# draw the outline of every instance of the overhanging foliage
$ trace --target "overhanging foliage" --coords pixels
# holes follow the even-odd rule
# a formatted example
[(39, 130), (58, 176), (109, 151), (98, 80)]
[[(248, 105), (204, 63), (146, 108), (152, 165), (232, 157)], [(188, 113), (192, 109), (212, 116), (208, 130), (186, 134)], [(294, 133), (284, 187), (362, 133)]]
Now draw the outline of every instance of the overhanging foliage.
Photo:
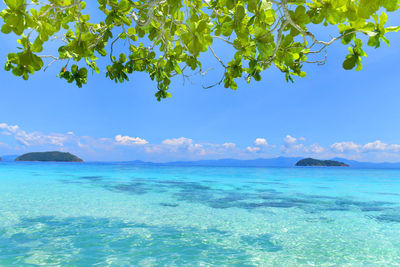
[[(74, 82), (80, 87), (87, 82), (87, 68), (99, 73), (100, 69), (96, 63), (99, 57), (105, 57), (110, 61), (105, 70), (107, 77), (116, 82), (123, 82), (129, 80), (128, 75), (134, 72), (146, 72), (157, 84), (156, 96), (158, 100), (169, 97), (168, 89), (172, 77), (179, 75), (186, 77), (186, 71), (202, 71), (199, 55), (209, 50), (224, 70), (223, 78), (218, 84), (223, 82), (225, 87), (235, 89), (237, 85), (235, 79), (243, 77), (248, 82), (261, 80), (261, 72), (273, 65), (283, 72), (287, 81), (293, 81), (293, 76), (305, 77), (306, 73), (301, 69), (305, 63), (323, 64), (326, 59), (326, 47), (339, 40), (348, 47), (349, 53), (342, 64), (344, 68), (362, 70), (361, 58), (366, 56), (360, 34), (369, 37), (367, 45), (378, 48), (381, 41), (390, 44), (385, 34), (400, 30), (398, 26), (386, 27), (387, 13), (396, 11), (399, 7), (399, 0), (187, 0), (99, 0), (96, 4), (92, 1), (87, 3), (95, 5), (104, 13), (105, 19), (99, 23), (92, 23), (90, 14), (85, 13), (86, 3), (80, 0), (51, 0), (47, 1), (3, 0), (7, 6), (0, 14), (4, 22), (0, 31), (6, 34), (13, 33), (19, 36), (20, 52), (8, 54), (5, 70), (11, 70), (14, 75), (28, 79), (30, 75), (58, 61), (64, 62), (59, 76), (70, 83)], [(324, 26), (335, 25), (338, 29), (338, 35), (328, 40), (321, 40), (309, 30), (311, 24)], [(235, 50), (231, 61), (225, 62), (213, 51), (212, 45), (215, 40), (220, 40)], [(43, 44), (54, 38), (61, 40), (57, 55), (43, 54)], [(121, 40), (127, 41), (126, 51), (117, 55), (113, 54), (114, 45)]]

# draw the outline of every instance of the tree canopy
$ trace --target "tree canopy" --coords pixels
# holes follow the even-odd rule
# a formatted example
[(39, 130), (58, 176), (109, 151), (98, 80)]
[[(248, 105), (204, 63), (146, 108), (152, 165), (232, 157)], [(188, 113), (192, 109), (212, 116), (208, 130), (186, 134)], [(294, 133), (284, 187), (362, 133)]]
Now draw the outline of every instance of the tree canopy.
[[(3, 23), (0, 31), (5, 34), (13, 33), (18, 36), (18, 50), (8, 54), (5, 69), (26, 80), (37, 71), (47, 68), (55, 62), (63, 62), (59, 77), (80, 87), (87, 82), (88, 69), (98, 73), (103, 72), (110, 79), (118, 83), (130, 80), (128, 75), (137, 72), (145, 72), (156, 82), (158, 90), (155, 94), (158, 100), (169, 97), (168, 89), (172, 78), (179, 75), (185, 77), (196, 72), (204, 74), (199, 55), (206, 52), (211, 53), (223, 68), (223, 78), (214, 85), (223, 83), (226, 88), (237, 89), (236, 79), (243, 78), (248, 82), (261, 80), (261, 72), (273, 66), (281, 71), (287, 81), (293, 81), (294, 76), (304, 77), (306, 73), (302, 70), (304, 64), (323, 64), (327, 57), (326, 48), (337, 41), (347, 46), (349, 53), (344, 60), (343, 69), (362, 69), (361, 58), (365, 56), (363, 40), (366, 45), (377, 48), (381, 45), (381, 41), (389, 45), (386, 33), (399, 31), (399, 26), (386, 26), (389, 13), (399, 9), (399, 0), (140, 0), (102, 0), (86, 2), (79, 0), (4, 0), (6, 7), (0, 13)], [(224, 62), (213, 49), (213, 43), (218, 40), (233, 49), (232, 59)], [(318, 39), (318, 33), (328, 26), (335, 26), (337, 35), (327, 40)], [(95, 23), (93, 14), (85, 12), (87, 4), (96, 5), (102, 14), (101, 21)], [(55, 55), (47, 53), (45, 44), (54, 39), (59, 41)], [(98, 60), (103, 57), (107, 60), (104, 70), (99, 68)], [(123, 41), (116, 53), (116, 44)]]

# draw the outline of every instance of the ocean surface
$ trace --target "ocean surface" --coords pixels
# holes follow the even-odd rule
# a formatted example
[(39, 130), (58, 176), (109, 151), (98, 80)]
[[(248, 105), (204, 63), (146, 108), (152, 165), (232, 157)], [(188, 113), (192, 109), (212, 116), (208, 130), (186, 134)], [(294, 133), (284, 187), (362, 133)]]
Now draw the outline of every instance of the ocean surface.
[(54, 266), (58, 265), (79, 266), (336, 266), (400, 266), (400, 170), (386, 170), (334, 168), (249, 168), (134, 166), (126, 164), (74, 163), (0, 163), (0, 266)]

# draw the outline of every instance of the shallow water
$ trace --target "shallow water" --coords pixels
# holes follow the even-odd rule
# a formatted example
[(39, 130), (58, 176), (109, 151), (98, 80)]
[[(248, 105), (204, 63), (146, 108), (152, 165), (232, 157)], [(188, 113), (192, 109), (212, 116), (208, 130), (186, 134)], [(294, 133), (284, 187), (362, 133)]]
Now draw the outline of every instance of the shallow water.
[(400, 170), (362, 170), (342, 168), (249, 168), (132, 166), (125, 164), (111, 164), (89, 163), (82, 164), (32, 163), (0, 163), (0, 266), (17, 265), (122, 266), (132, 265), (145, 266), (271, 266), (396, 265), (400, 265)]

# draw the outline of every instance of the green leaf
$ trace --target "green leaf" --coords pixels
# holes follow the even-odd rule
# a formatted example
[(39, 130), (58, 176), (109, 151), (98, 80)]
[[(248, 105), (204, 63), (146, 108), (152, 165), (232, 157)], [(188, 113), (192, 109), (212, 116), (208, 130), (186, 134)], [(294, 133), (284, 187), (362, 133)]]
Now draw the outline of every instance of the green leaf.
[(360, 0), (358, 10), (358, 14), (361, 18), (368, 19), (376, 12), (378, 11), (379, 7), (379, 0)]
[(126, 62), (127, 60), (127, 58), (125, 54), (123, 53), (121, 53), (119, 58), (119, 62), (122, 63)]
[(129, 29), (128, 27), (127, 34), (130, 35), (135, 35), (136, 33), (136, 29), (131, 27)]
[(354, 68), (356, 64), (357, 58), (356, 56), (351, 56), (347, 58), (346, 59), (343, 63), (343, 68), (346, 70), (350, 70)]
[(9, 25), (5, 24), (3, 24), (1, 30), (2, 33), (9, 34), (12, 30), (12, 29)]
[(380, 2), (383, 7), (389, 12), (391, 12), (396, 11), (399, 7), (399, 1), (397, 0), (381, 0)]
[(74, 75), (75, 74), (78, 72), (78, 66), (74, 64), (73, 66), (72, 64), (71, 71)]
[(82, 78), (86, 77), (87, 75), (87, 69), (85, 68), (81, 68), (80, 70), (79, 68), (78, 76)]
[(271, 2), (267, 0), (261, 0), (260, 7), (261, 10), (265, 12), (266, 11), (272, 8), (272, 2)]
[(393, 26), (385, 28), (385, 31), (388, 32), (398, 32), (400, 30), (400, 26)]
[(384, 29), (384, 25), (385, 25), (387, 21), (387, 17), (388, 18), (386, 13), (384, 12), (383, 11), (380, 17), (379, 27), (380, 29)]

